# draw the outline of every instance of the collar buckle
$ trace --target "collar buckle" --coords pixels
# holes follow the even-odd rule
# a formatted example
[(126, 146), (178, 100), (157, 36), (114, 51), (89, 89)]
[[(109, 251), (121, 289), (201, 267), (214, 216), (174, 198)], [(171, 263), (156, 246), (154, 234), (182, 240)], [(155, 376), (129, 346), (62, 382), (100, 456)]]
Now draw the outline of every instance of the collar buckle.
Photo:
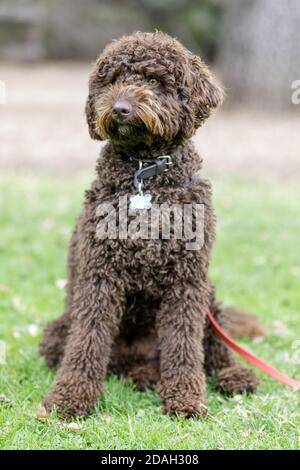
[(171, 156), (167, 155), (162, 155), (164, 156), (160, 156), (156, 159), (161, 160), (163, 160), (164, 161), (166, 166), (167, 166), (164, 171), (168, 171), (170, 169), (167, 167), (171, 166), (172, 165), (172, 161)]

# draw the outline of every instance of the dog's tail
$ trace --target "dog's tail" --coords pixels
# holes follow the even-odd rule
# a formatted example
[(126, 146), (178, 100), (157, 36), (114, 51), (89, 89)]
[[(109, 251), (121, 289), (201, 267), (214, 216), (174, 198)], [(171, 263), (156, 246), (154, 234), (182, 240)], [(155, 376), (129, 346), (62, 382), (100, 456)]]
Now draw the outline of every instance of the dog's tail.
[(232, 307), (222, 308), (222, 316), (225, 320), (224, 325), (226, 324), (226, 332), (231, 336), (235, 338), (240, 337), (256, 337), (265, 336), (266, 332), (264, 328), (261, 324), (257, 316), (242, 311), (236, 308)]

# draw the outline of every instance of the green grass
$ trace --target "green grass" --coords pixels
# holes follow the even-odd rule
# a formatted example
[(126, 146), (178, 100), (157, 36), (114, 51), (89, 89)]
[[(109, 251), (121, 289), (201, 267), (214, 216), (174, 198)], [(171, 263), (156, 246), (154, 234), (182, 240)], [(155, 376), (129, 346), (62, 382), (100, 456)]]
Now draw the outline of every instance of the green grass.
[[(0, 366), (0, 392), (13, 402), (11, 406), (0, 401), (0, 448), (9, 449), (295, 449), (300, 447), (300, 402), (298, 394), (264, 376), (257, 395), (226, 399), (208, 387), (209, 416), (202, 420), (171, 419), (160, 412), (160, 400), (155, 393), (149, 391), (142, 393), (135, 391), (131, 383), (120, 381), (113, 377), (106, 384), (104, 396), (100, 398), (95, 414), (85, 420), (80, 420), (81, 433), (72, 433), (53, 416), (46, 424), (35, 419), (36, 406), (51, 386), (54, 375), (36, 354), (42, 327), (48, 319), (54, 318), (62, 311), (64, 292), (56, 286), (57, 280), (65, 277), (66, 251), (71, 228), (81, 203), (83, 190), (88, 183), (85, 178), (65, 181), (47, 178), (8, 176), (0, 177), (0, 227), (0, 339), (7, 344), (7, 364)], [(287, 373), (300, 378), (300, 346), (295, 341), (300, 339), (299, 313), (300, 307), (300, 252), (299, 248), (300, 230), (300, 188), (282, 184), (216, 180), (214, 184), (218, 223), (218, 234), (210, 276), (218, 286), (218, 295), (228, 304), (234, 304), (259, 314), (270, 334), (261, 342), (242, 341), (247, 347)]]

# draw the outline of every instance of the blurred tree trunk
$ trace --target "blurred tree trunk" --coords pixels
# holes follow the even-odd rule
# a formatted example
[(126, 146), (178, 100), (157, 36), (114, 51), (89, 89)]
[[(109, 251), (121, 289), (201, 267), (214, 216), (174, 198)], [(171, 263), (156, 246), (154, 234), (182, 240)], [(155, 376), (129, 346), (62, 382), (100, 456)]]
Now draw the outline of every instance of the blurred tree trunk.
[(292, 82), (300, 78), (300, 0), (222, 0), (224, 7), (223, 27), (217, 64), (223, 83), (227, 87), (229, 102), (237, 101), (249, 104), (280, 108), (294, 107), (291, 102), (292, 88)]

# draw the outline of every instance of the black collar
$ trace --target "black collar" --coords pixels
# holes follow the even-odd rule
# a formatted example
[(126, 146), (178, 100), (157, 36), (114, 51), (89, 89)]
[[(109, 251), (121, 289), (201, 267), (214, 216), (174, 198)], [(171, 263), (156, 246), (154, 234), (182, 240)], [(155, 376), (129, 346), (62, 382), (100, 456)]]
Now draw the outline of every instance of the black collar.
[(129, 157), (138, 163), (138, 169), (134, 172), (134, 176), (133, 180), (135, 188), (141, 191), (143, 187), (143, 180), (154, 176), (163, 174), (164, 172), (168, 171), (169, 167), (172, 163), (171, 157), (167, 155), (162, 155), (164, 156), (160, 156), (154, 160), (140, 160), (133, 157)]

